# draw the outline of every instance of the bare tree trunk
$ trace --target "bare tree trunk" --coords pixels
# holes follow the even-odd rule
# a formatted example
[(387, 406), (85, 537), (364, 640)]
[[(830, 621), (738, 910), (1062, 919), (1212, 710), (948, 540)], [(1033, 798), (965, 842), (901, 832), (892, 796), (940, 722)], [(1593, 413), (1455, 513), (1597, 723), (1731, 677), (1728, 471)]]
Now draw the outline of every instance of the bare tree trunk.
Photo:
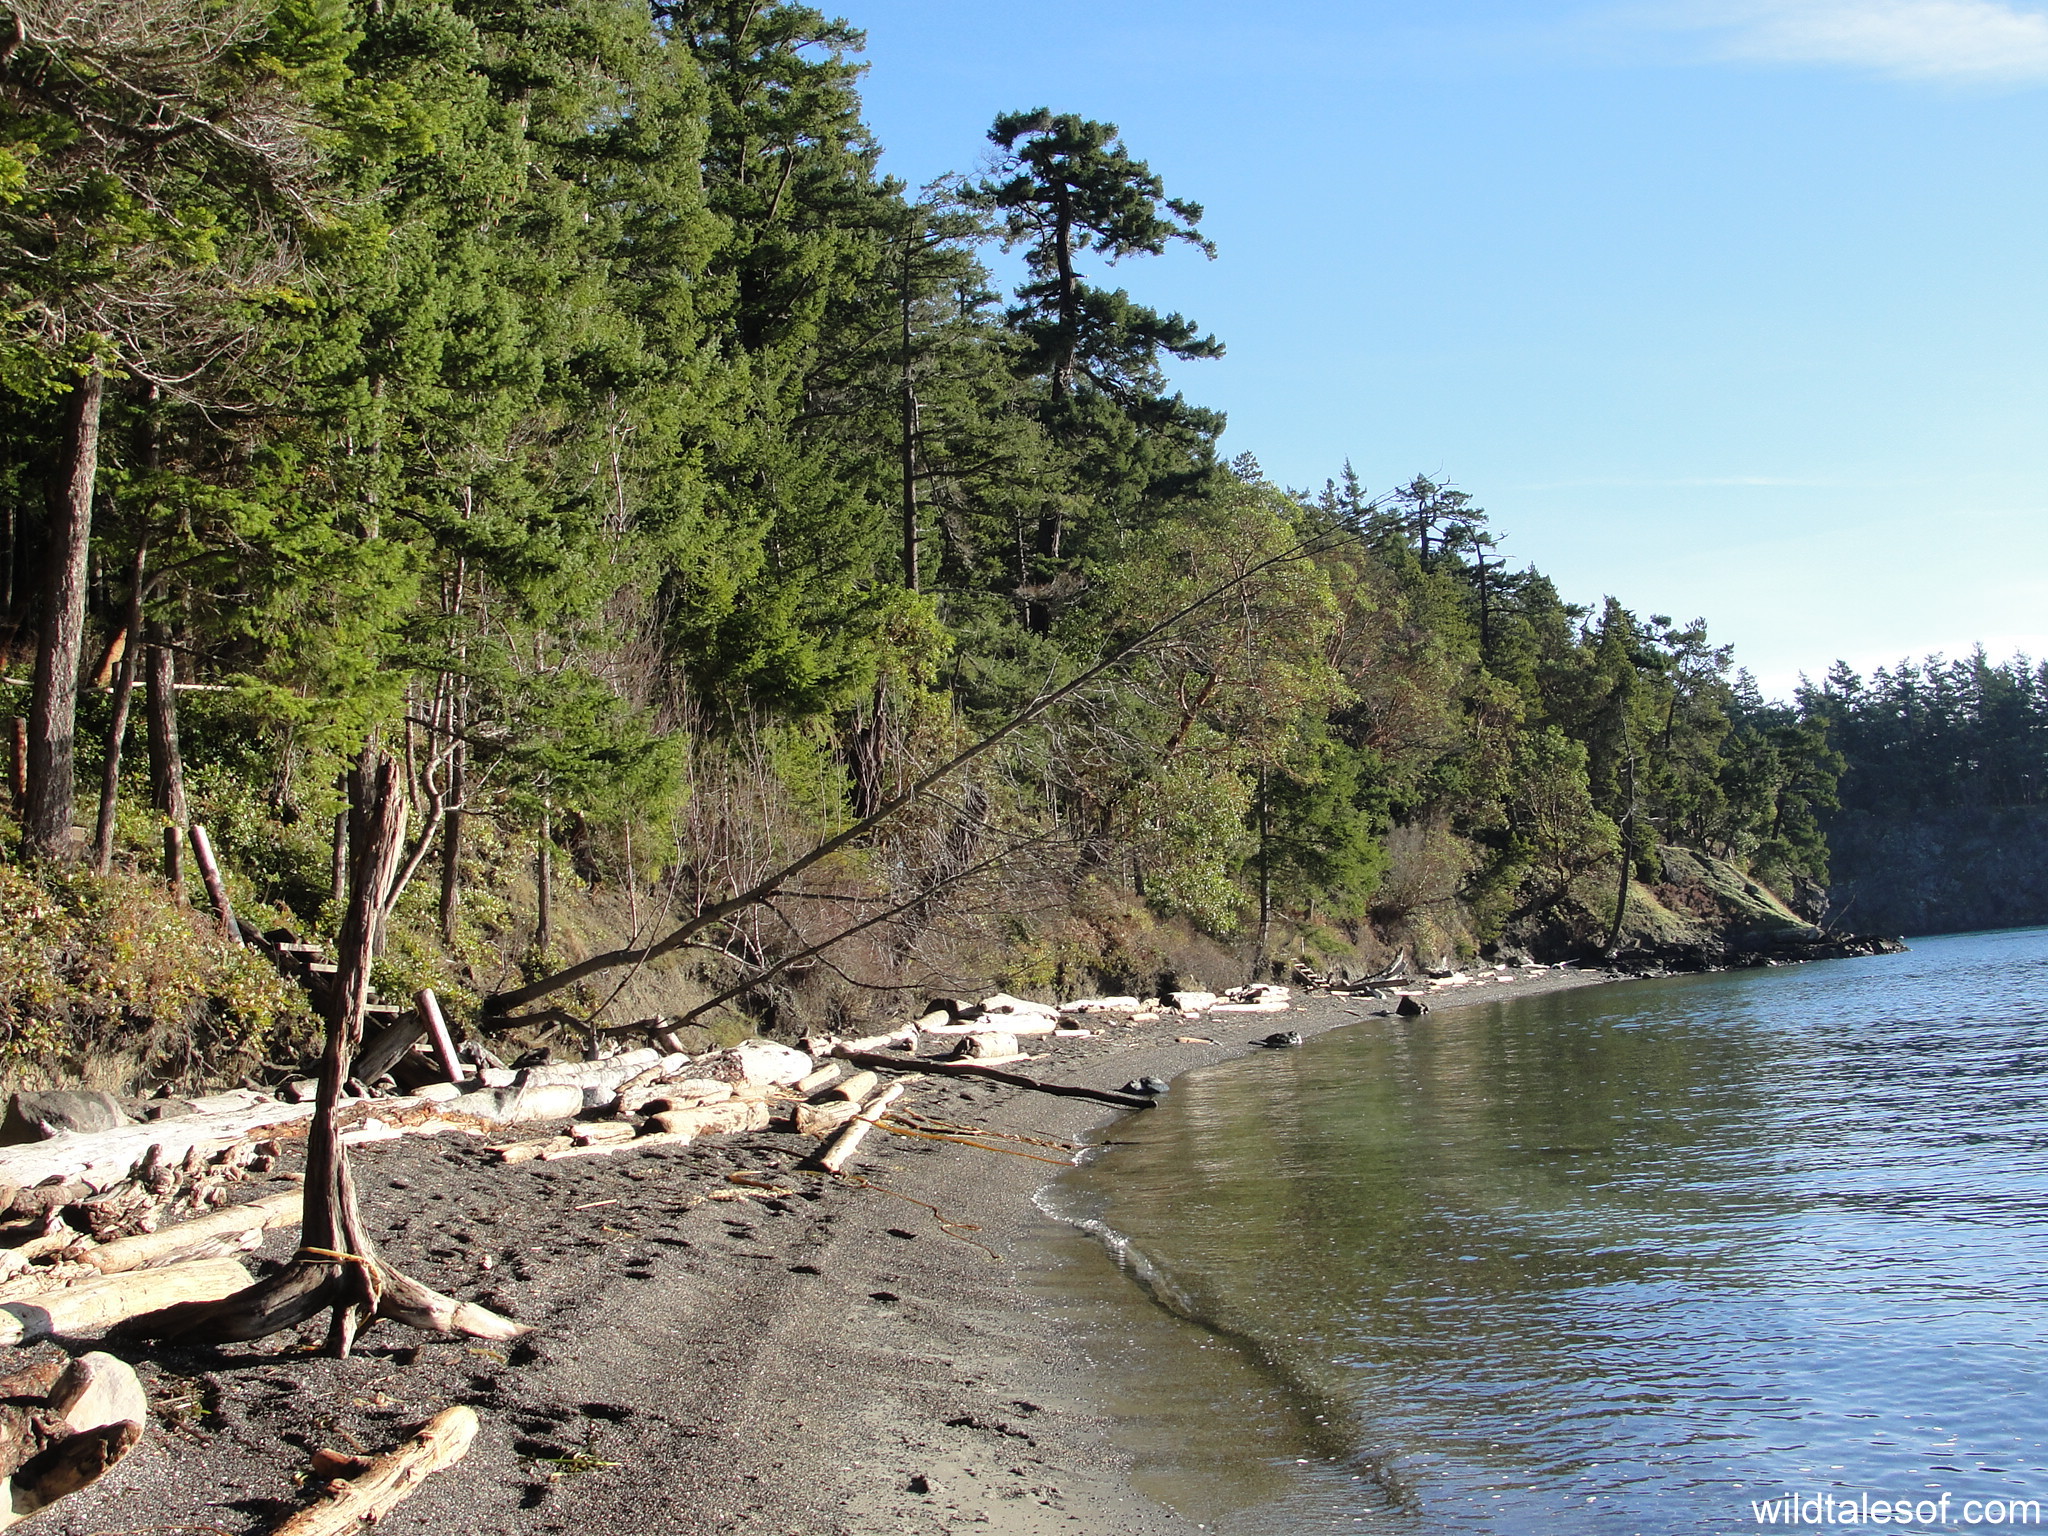
[(552, 946), (552, 898), (551, 811), (544, 809), (536, 842), (537, 922), (535, 946), (542, 956), (548, 955)]
[(913, 592), (920, 590), (920, 551), (915, 469), (919, 408), (912, 368), (911, 299), (911, 247), (906, 243), (900, 300), (902, 361), (901, 398), (901, 451), (902, 557), (905, 585)]
[(439, 899), (439, 923), (444, 939), (452, 943), (456, 936), (460, 910), (461, 891), (460, 870), (465, 814), (462, 808), (466, 787), (466, 748), (459, 743), (453, 749), (450, 768), (450, 808), (446, 815)]
[[(347, 895), (350, 860), (350, 813), (345, 807), (334, 815), (331, 831), (330, 881), (330, 897), (337, 905), (345, 900)], [(347, 779), (344, 774), (341, 781), (345, 786)]]
[(151, 804), (172, 826), (183, 828), (189, 821), (178, 736), (174, 658), (165, 624), (152, 620), (148, 625), (146, 709), (151, 780)]
[(1606, 957), (1612, 957), (1617, 951), (1627, 912), (1630, 879), (1633, 863), (1633, 842), (1636, 807), (1635, 784), (1635, 757), (1632, 744), (1624, 763), (1628, 789), (1628, 803), (1621, 822), (1621, 840), (1619, 885), (1613, 921), (1602, 953)]
[(331, 1314), (326, 1348), (346, 1358), (362, 1328), (381, 1315), (420, 1328), (497, 1339), (513, 1338), (527, 1330), (479, 1307), (452, 1301), (384, 1264), (363, 1224), (337, 1114), (347, 1068), (361, 1043), (376, 938), (403, 848), (406, 811), (397, 768), (388, 755), (367, 749), (350, 779), (352, 854), (347, 909), (340, 933), (315, 1112), (308, 1137), (300, 1247), (292, 1262), (276, 1275), (221, 1301), (172, 1307), (130, 1325), (139, 1337), (236, 1341), (265, 1337), (327, 1311)]
[(146, 558), (146, 539), (139, 539), (133, 560), (130, 591), (124, 627), (128, 639), (115, 682), (111, 716), (106, 739), (105, 761), (95, 837), (93, 868), (101, 876), (110, 871), (118, 800), (119, 773), (141, 647), (139, 643)]
[(12, 807), (18, 819), (25, 816), (27, 803), (27, 719), (16, 715), (10, 722), (10, 775), (9, 784)]
[(1258, 928), (1255, 979), (1263, 979), (1269, 952), (1272, 907), (1269, 850), (1268, 769), (1261, 763), (1257, 779), (1258, 889)]
[(67, 857), (73, 852), (72, 823), (75, 793), (75, 728), (89, 566), (92, 507), (104, 380), (95, 372), (80, 380), (71, 397), (62, 478), (53, 489), (27, 744), (28, 799), (23, 830), (30, 851), (48, 857)]

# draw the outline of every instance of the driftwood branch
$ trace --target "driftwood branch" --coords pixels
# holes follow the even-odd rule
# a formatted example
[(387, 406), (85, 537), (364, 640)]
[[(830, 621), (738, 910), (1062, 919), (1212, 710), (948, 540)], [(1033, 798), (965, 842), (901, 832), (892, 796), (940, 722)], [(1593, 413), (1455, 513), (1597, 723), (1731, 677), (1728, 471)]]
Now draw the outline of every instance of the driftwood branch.
[(374, 1524), (415, 1490), (428, 1475), (459, 1462), (467, 1453), (480, 1427), (475, 1409), (457, 1405), (439, 1413), (402, 1447), (373, 1461), (352, 1479), (331, 1481), (327, 1498), (288, 1519), (272, 1536), (347, 1536)]
[(912, 1069), (920, 1073), (983, 1079), (1014, 1087), (1056, 1096), (1085, 1099), (1133, 1110), (1153, 1108), (1155, 1100), (1131, 1095), (1073, 1085), (1045, 1083), (1022, 1075), (972, 1063), (910, 1059), (841, 1046), (835, 1053), (860, 1067), (901, 1072)]

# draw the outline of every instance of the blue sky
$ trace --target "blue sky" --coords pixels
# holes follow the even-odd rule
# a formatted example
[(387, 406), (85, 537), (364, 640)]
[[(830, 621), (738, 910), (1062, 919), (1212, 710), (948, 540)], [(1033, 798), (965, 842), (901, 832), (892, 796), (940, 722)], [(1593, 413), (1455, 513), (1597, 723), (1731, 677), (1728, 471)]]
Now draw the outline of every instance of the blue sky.
[(1840, 656), (1864, 670), (1911, 653), (2048, 648), (2048, 4), (2006, 0), (1521, 0), (1300, 0), (1271, 14), (1215, 0), (1041, 0), (1028, 8), (966, 0), (849, 0), (843, 8), (869, 35), (866, 101), (890, 171), (914, 183), (977, 163), (996, 112), (1043, 105), (1115, 122), (1176, 194), (1202, 201), (1219, 260), (1184, 251), (1119, 266), (1115, 280), (1217, 332), (1230, 355), (1177, 371), (1190, 397), (1230, 413), (1226, 452), (1252, 451), (1276, 481), (1318, 485), (1348, 457), (1375, 490), (1422, 472), (1453, 481), (1490, 510), (1511, 558), (1540, 565), (1574, 601), (1614, 594), (1639, 611), (1705, 618), (1775, 693)]

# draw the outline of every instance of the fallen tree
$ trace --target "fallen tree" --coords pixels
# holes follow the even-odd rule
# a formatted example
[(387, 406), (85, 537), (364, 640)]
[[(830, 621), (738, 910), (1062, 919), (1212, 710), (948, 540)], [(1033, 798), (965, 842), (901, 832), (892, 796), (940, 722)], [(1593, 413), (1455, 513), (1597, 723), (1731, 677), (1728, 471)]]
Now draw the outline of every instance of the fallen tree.
[[(769, 900), (793, 879), (862, 839), (928, 798), (940, 785), (1138, 653), (1181, 622), (1241, 588), (1258, 575), (1277, 566), (1312, 556), (1351, 531), (1341, 525), (1321, 531), (1242, 569), (1116, 647), (1067, 682), (1044, 691), (997, 728), (923, 774), (868, 815), (822, 841), (743, 891), (706, 905), (661, 938), (588, 957), (520, 987), (503, 990), (484, 999), (485, 1014), (501, 1029), (553, 1016), (548, 1014), (518, 1016), (516, 1012), (592, 977), (619, 968), (642, 965), (693, 944), (707, 930)], [(807, 950), (814, 954), (879, 920), (870, 918)]]

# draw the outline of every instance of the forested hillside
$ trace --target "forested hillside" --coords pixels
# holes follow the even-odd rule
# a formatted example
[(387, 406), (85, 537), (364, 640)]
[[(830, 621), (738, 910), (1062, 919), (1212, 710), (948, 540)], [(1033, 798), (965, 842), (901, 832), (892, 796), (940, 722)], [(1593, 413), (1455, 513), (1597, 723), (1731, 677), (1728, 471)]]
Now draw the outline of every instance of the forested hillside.
[[(380, 985), (442, 987), (469, 1025), (607, 1028), (650, 1014), (773, 1026), (893, 1015), (929, 988), (1151, 986), (1162, 969), (1232, 981), (1274, 959), (1437, 964), (1496, 945), (1583, 954), (1630, 944), (1640, 913), (1684, 906), (1663, 848), (1708, 852), (1810, 909), (1828, 877), (1821, 831), (1838, 766), (1817, 712), (1766, 707), (1699, 623), (1569, 603), (1534, 568), (1511, 566), (1471, 498), (1425, 479), (1373, 494), (1344, 470), (1307, 492), (1271, 484), (1250, 454), (1219, 458), (1223, 420), (1168, 384), (1165, 366), (1222, 354), (1198, 322), (1145, 304), (1145, 257), (1211, 250), (1193, 188), (1166, 188), (1110, 124), (1002, 101), (951, 179), (912, 189), (883, 177), (858, 97), (860, 32), (799, 4), (693, 0), (0, 0), (0, 636), (18, 728), (20, 839), (0, 877), (4, 1051), (127, 1051), (170, 1073), (287, 1056), (305, 1005), (255, 959), (225, 954), (163, 878), (165, 827), (206, 826), (240, 911), (260, 928), (332, 937), (349, 873), (348, 770), (390, 760), (409, 814), (381, 931)], [(985, 264), (998, 249), (1022, 256), (1023, 284), (1001, 293)]]
[(1831, 900), (1841, 922), (1862, 931), (1932, 933), (2048, 923), (2048, 667), (2021, 657), (1994, 664), (1980, 650), (1963, 659), (1929, 658), (1875, 671), (1867, 681), (1841, 663), (1798, 696), (1802, 716), (1824, 727), (1844, 760), (1839, 809), (1826, 823), (1835, 866)]

